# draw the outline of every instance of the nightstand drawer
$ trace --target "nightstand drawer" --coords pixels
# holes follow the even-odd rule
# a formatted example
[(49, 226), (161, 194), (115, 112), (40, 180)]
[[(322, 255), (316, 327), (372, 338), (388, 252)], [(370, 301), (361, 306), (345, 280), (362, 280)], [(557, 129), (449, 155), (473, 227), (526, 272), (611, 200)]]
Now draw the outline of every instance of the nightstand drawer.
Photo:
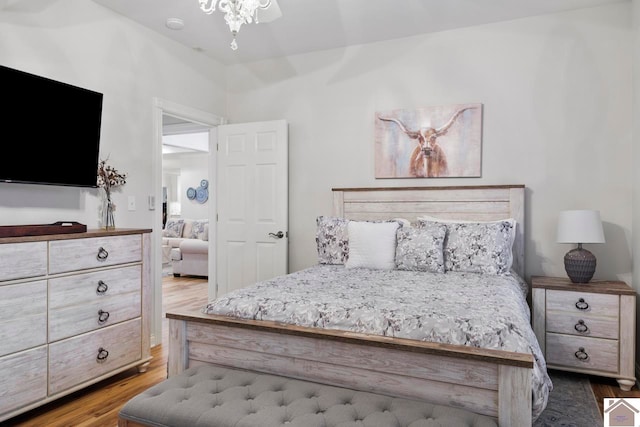
[(100, 376), (128, 364), (141, 359), (141, 319), (135, 319), (120, 324), (65, 340), (49, 345), (49, 394), (52, 395), (70, 388), (76, 385)]
[(609, 319), (617, 322), (619, 315), (619, 295), (600, 294), (584, 292), (552, 290), (547, 290), (546, 295), (546, 302), (547, 312), (557, 312), (571, 314), (577, 314), (591, 318), (596, 318)]
[(547, 312), (546, 317), (546, 331), (581, 336), (614, 339), (619, 339), (619, 295), (598, 294), (569, 291), (547, 290), (546, 297)]
[(54, 274), (73, 271), (141, 261), (142, 257), (142, 244), (140, 235), (126, 235), (124, 236), (114, 236), (54, 241), (49, 242), (49, 273)]
[(546, 361), (549, 366), (554, 365), (568, 367), (601, 371), (614, 373), (618, 372), (618, 341), (605, 339), (580, 337), (547, 333), (546, 336)]
[(619, 335), (619, 328), (618, 319), (602, 318), (595, 316), (590, 316), (586, 313), (582, 314), (569, 314), (562, 312), (549, 311), (547, 314), (546, 325), (546, 331), (551, 332), (580, 336), (613, 339), (618, 339)]

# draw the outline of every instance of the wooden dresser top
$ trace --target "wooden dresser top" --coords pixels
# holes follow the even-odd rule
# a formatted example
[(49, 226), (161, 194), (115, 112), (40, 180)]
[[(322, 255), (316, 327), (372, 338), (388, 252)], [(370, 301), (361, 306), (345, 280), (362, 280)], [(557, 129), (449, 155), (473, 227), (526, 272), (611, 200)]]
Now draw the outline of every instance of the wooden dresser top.
[(77, 233), (60, 234), (31, 236), (9, 237), (0, 238), (0, 244), (9, 243), (32, 242), (42, 241), (61, 240), (78, 239), (96, 237), (115, 236), (136, 234), (151, 233), (153, 229), (121, 228), (107, 230), (103, 229), (90, 229), (85, 232)]

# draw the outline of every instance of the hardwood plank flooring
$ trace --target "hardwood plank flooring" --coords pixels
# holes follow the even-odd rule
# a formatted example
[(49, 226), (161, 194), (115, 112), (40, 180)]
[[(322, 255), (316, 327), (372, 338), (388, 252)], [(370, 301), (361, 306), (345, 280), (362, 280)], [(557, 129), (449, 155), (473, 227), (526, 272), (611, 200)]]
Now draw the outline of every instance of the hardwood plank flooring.
[[(166, 370), (168, 349), (166, 345), (159, 345), (152, 348), (152, 360), (147, 372), (139, 374), (136, 369), (129, 370), (99, 383), (4, 422), (0, 423), (2, 427), (16, 426), (79, 427), (115, 427), (117, 423), (117, 415), (120, 409), (129, 399), (166, 378)], [(202, 278), (188, 277), (175, 278), (171, 276), (163, 278), (163, 342), (168, 342), (168, 323), (164, 316), (166, 312), (178, 307), (201, 308), (207, 301), (207, 280)], [(601, 414), (603, 410), (603, 399), (607, 397), (630, 397), (640, 398), (640, 391), (635, 387), (629, 392), (622, 392), (614, 379), (591, 377), (591, 382)]]
[(591, 377), (591, 384), (598, 406), (600, 413), (603, 414), (604, 410), (604, 398), (640, 398), (640, 391), (636, 385), (629, 391), (622, 391), (619, 387), (617, 381), (614, 379), (599, 377)]

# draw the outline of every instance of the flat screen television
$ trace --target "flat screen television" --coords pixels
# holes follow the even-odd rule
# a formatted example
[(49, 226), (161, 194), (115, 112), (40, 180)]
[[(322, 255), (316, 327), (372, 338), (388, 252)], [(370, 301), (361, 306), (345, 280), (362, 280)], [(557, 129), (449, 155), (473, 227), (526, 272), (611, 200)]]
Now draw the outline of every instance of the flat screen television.
[(0, 156), (0, 182), (28, 183), (83, 187), (96, 187), (101, 125), (103, 94), (0, 65), (0, 129), (2, 152)]

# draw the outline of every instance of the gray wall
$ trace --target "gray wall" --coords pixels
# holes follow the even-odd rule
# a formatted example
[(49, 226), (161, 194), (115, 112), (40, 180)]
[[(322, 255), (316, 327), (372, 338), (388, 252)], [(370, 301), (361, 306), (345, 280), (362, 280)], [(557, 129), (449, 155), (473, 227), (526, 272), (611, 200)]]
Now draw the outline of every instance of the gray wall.
[[(597, 278), (631, 279), (632, 172), (631, 143), (632, 120), (631, 3), (620, 3), (609, 6), (537, 17), (258, 62), (228, 67), (228, 117), (232, 123), (285, 118), (290, 128), (290, 270), (298, 270), (316, 263), (314, 235), (316, 215), (331, 214), (331, 188), (365, 186), (523, 184), (527, 185), (526, 274), (565, 275), (562, 259), (571, 246), (554, 243), (558, 211), (566, 209), (598, 209), (604, 222), (607, 244), (586, 246), (598, 256)], [(482, 178), (381, 180), (374, 178), (373, 136), (375, 112), (379, 111), (476, 102), (484, 104)]]

